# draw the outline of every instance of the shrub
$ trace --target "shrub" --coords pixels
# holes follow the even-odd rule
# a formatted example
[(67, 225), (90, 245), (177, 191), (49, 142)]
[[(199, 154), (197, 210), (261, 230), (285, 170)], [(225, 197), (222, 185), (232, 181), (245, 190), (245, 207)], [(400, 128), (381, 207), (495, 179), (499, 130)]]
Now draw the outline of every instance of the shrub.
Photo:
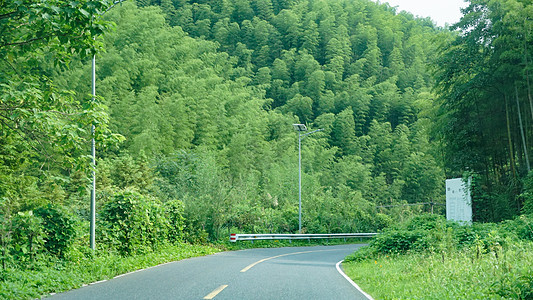
[(41, 227), (42, 219), (39, 217), (34, 215), (32, 211), (27, 211), (25, 212), (20, 212), (12, 219), (12, 251), (15, 258), (20, 261), (33, 261), (36, 253), (41, 250), (44, 242), (43, 237), (43, 232)]
[(429, 214), (421, 214), (413, 217), (405, 222), (389, 228), (376, 237), (369, 245), (375, 249), (376, 253), (385, 254), (403, 254), (409, 251), (423, 252), (424, 251), (439, 249), (443, 250), (451, 243), (450, 239), (453, 239), (452, 232), (447, 229), (453, 224), (448, 224), (445, 218), (441, 215)]
[(523, 213), (528, 214), (533, 214), (533, 197), (529, 197), (524, 203), (522, 210)]
[(169, 223), (165, 209), (159, 200), (152, 198), (145, 202), (146, 210), (147, 215), (148, 213), (148, 222), (145, 228), (145, 233), (146, 239), (150, 247), (155, 250), (160, 248), (168, 239), (169, 227)]
[(62, 257), (71, 244), (76, 233), (75, 228), (75, 222), (72, 216), (63, 209), (58, 206), (49, 204), (47, 206), (41, 207), (35, 210), (35, 215), (42, 218), (42, 226), (45, 236), (45, 240), (44, 247), (51, 253), (60, 257)]
[(457, 247), (461, 249), (469, 247), (474, 244), (478, 236), (476, 232), (473, 230), (471, 226), (455, 226), (457, 227), (453, 227), (454, 231), (454, 234), (457, 245)]
[(528, 215), (523, 215), (516, 218), (514, 220), (505, 222), (505, 231), (514, 233), (518, 239), (533, 241), (533, 214)]
[(154, 249), (160, 245), (166, 240), (168, 232), (168, 223), (163, 210), (159, 201), (151, 198), (147, 198), (139, 193), (134, 191), (124, 191), (115, 194), (109, 202), (105, 204), (101, 211), (101, 224), (99, 227), (102, 232), (99, 236), (102, 236), (103, 241), (119, 251), (122, 255), (126, 255), (138, 252), (142, 252), (148, 247)]
[(393, 221), (391, 217), (385, 214), (379, 213), (377, 213), (373, 216), (372, 221), (373, 222), (372, 225), (374, 230), (381, 230), (392, 225), (393, 223)]
[(164, 203), (165, 214), (169, 224), (168, 235), (168, 240), (173, 243), (177, 243), (181, 241), (183, 237), (183, 231), (185, 223), (185, 220), (183, 216), (184, 209), (184, 205), (182, 201), (176, 200), (172, 200)]
[(504, 276), (500, 278), (493, 283), (491, 288), (493, 294), (496, 294), (506, 299), (533, 299), (533, 273), (532, 271), (520, 273), (522, 272), (509, 272)]
[(364, 261), (375, 257), (377, 253), (375, 248), (370, 246), (366, 246), (359, 249), (350, 255), (346, 257), (344, 261), (346, 262), (355, 261), (355, 262)]
[[(2, 271), (6, 269), (6, 264), (10, 257), (9, 253), (10, 253), (11, 244), (10, 219), (5, 216), (4, 214), (0, 214), (0, 248), (1, 246), (0, 254), (0, 258), (2, 267)], [(2, 277), (0, 277), (0, 280), (2, 280)]]
[(525, 214), (533, 214), (533, 172), (530, 172), (523, 180), (523, 190), (519, 197), (523, 202), (522, 212)]
[(404, 225), (407, 230), (431, 230), (435, 229), (440, 230), (444, 229), (446, 226), (446, 220), (443, 216), (434, 214), (424, 214), (418, 215), (413, 217)]
[(377, 236), (369, 245), (375, 249), (377, 253), (386, 254), (402, 254), (407, 252), (410, 250), (418, 250), (427, 249), (429, 246), (429, 238), (426, 232), (419, 230), (415, 231), (399, 230), (391, 230), (383, 233)]

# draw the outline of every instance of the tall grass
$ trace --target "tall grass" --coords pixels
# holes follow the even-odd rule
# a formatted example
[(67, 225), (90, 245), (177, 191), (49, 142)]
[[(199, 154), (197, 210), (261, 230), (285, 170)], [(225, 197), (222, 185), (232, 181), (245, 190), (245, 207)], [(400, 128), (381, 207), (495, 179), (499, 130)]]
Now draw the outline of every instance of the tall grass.
[(178, 245), (168, 245), (155, 252), (150, 252), (128, 256), (123, 256), (105, 251), (99, 251), (94, 254), (88, 248), (84, 251), (72, 250), (66, 259), (42, 261), (29, 267), (20, 268), (13, 266), (0, 272), (0, 299), (34, 299), (50, 293), (56, 293), (80, 287), (84, 284), (112, 278), (118, 275), (167, 262), (180, 260), (193, 257), (211, 254), (221, 250), (208, 246), (204, 246), (184, 244)]
[[(400, 232), (409, 228), (416, 231), (421, 228), (410, 228), (411, 224), (385, 232), (382, 238), (373, 242), (359, 253), (349, 256), (343, 266), (346, 273), (366, 292), (377, 299), (533, 299), (533, 241), (521, 238), (515, 233), (523, 229), (524, 218), (513, 223), (493, 224), (485, 226), (460, 228), (450, 224), (444, 227), (430, 225), (428, 230), (418, 231), (419, 240), (413, 241), (413, 248), (395, 240), (406, 251), (401, 251), (391, 246), (387, 236), (398, 238)], [(487, 233), (486, 228), (492, 229)], [(390, 248), (383, 248), (385, 244)]]
[(357, 262), (348, 262), (342, 265), (345, 271), (363, 290), (378, 299), (533, 299), (533, 243), (516, 243), (506, 250), (502, 250), (498, 255), (494, 252), (484, 254), (479, 256), (473, 251), (454, 251), (443, 256), (439, 253), (427, 254), (416, 253), (404, 255), (380, 256), (374, 259)]

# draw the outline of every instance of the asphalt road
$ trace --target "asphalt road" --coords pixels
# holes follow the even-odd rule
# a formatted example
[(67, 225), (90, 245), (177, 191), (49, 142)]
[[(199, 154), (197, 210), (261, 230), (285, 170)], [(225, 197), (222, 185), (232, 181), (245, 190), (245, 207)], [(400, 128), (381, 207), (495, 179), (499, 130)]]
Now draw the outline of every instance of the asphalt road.
[(359, 245), (339, 245), (335, 246), (302, 247), (267, 249), (253, 249), (221, 253), (209, 256), (194, 258), (166, 264), (144, 270), (123, 275), (110, 280), (90, 285), (71, 291), (51, 296), (51, 299), (197, 299), (333, 299), (366, 299), (364, 295), (360, 292), (337, 271), (336, 264), (359, 247)]

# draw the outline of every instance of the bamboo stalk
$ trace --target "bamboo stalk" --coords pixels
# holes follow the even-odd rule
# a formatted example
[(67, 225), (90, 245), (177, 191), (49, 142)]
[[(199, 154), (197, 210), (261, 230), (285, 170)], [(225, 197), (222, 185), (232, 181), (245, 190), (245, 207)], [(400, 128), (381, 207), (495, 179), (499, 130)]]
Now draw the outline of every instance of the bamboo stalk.
[(516, 100), (518, 112), (520, 130), (522, 141), (525, 159), (526, 159), (526, 164), (528, 172), (528, 173), (531, 171), (529, 159), (526, 142), (524, 129), (522, 119), (520, 106), (518, 93), (518, 89), (516, 83), (515, 84), (515, 88)]

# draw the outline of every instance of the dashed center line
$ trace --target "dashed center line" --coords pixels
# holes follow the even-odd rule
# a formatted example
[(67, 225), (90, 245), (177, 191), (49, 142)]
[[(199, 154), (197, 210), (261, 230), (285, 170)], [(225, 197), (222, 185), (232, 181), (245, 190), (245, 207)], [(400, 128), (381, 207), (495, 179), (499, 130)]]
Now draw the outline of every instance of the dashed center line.
[(260, 260), (249, 265), (241, 270), (240, 272), (243, 273), (247, 271), (258, 264), (263, 262), (266, 261), (277, 258), (292, 255), (301, 254), (317, 252), (332, 251), (336, 251), (334, 250), (316, 250), (314, 251), (307, 251), (291, 253), (284, 254), (267, 258)]
[[(317, 250), (313, 251), (307, 251), (291, 253), (284, 254), (266, 258), (253, 263), (242, 269), (240, 272), (243, 273), (247, 271), (258, 264), (269, 260), (281, 257), (292, 255), (310, 253), (315, 252), (334, 251), (336, 250)], [(229, 285), (221, 285), (203, 298), (204, 299), (213, 299)]]
[(216, 289), (203, 298), (204, 299), (212, 299), (216, 297), (219, 293), (227, 287), (229, 286), (227, 285), (222, 285)]

